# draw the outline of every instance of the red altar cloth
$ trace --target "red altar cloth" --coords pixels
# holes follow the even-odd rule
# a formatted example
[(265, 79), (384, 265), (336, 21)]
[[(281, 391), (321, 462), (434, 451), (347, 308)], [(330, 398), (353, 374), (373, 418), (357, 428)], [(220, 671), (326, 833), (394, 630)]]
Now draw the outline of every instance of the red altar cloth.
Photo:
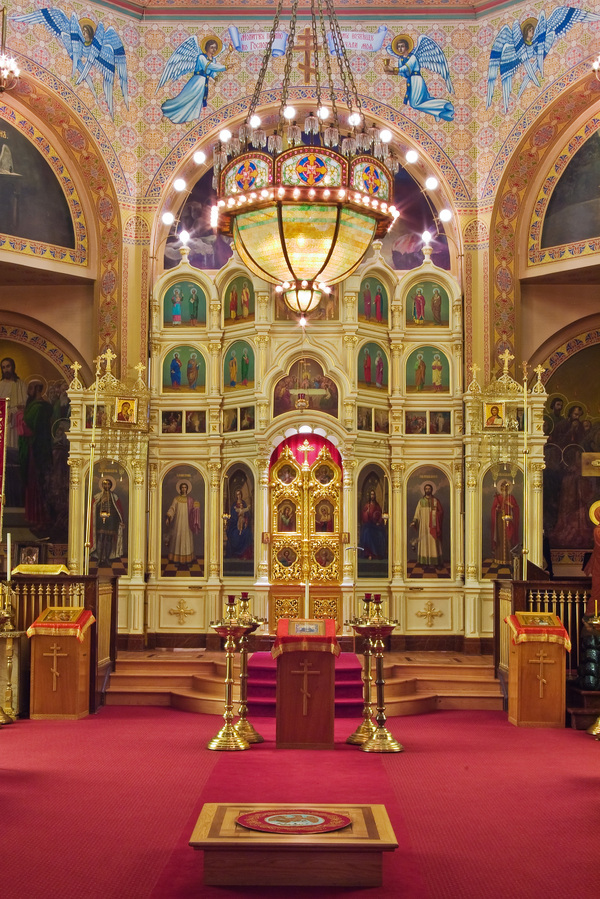
[(91, 611), (78, 607), (47, 607), (38, 617), (27, 630), (27, 636), (31, 637), (35, 634), (50, 636), (75, 636), (79, 642), (83, 642), (86, 631), (96, 620)]
[(336, 623), (333, 619), (315, 620), (302, 620), (281, 618), (278, 622), (276, 639), (271, 651), (272, 658), (276, 658), (284, 652), (293, 651), (305, 651), (328, 652), (338, 656), (340, 652), (340, 647), (336, 637)]
[[(558, 618), (555, 620), (559, 622), (557, 626), (539, 625), (524, 625), (519, 623), (516, 615), (510, 615), (504, 619), (511, 631), (513, 644), (517, 644), (527, 642), (544, 642), (560, 644), (564, 646), (568, 653), (571, 649), (571, 642), (568, 633)], [(540, 617), (545, 617), (545, 613), (540, 613)]]

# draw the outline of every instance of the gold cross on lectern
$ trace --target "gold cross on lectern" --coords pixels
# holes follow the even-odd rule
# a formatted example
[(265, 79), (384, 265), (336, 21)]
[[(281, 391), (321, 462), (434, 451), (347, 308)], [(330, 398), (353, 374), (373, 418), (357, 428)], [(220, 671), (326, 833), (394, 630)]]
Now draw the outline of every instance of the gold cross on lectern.
[(555, 660), (550, 659), (544, 650), (540, 649), (537, 654), (536, 657), (528, 660), (529, 664), (539, 664), (539, 672), (536, 678), (539, 682), (539, 698), (543, 700), (544, 694), (544, 685), (548, 684), (544, 676), (544, 664), (555, 664)]
[(56, 692), (57, 688), (57, 680), (61, 673), (58, 671), (57, 660), (58, 657), (68, 657), (69, 654), (65, 652), (60, 652), (60, 647), (55, 642), (50, 648), (51, 652), (42, 653), (44, 657), (52, 657), (52, 665), (50, 670), (53, 677), (53, 692)]
[(303, 716), (308, 715), (308, 699), (312, 697), (308, 689), (308, 677), (311, 675), (319, 675), (321, 671), (311, 670), (307, 670), (313, 665), (305, 657), (299, 664), (302, 670), (292, 670), (291, 673), (304, 676), (301, 688), (301, 693), (303, 697)]

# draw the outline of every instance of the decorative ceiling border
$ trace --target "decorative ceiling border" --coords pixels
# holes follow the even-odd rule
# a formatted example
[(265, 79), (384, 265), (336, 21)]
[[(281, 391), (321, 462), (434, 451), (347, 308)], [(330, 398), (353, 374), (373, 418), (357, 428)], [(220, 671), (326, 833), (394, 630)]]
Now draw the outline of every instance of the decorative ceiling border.
[(555, 350), (541, 363), (546, 368), (542, 376), (542, 381), (545, 385), (559, 367), (571, 357), (580, 351), (589, 346), (600, 344), (600, 329), (591, 329), (576, 336), (572, 337)]

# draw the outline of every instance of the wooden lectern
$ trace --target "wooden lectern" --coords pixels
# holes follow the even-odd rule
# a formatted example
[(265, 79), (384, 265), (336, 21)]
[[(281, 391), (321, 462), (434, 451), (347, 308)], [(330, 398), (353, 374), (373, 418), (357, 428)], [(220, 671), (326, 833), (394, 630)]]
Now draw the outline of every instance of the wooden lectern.
[(334, 749), (335, 676), (335, 658), (340, 651), (335, 632), (335, 620), (315, 620), (280, 619), (278, 623), (277, 636), (271, 653), (277, 661), (276, 712), (276, 748), (289, 749), (303, 748), (312, 749)]
[(554, 613), (536, 612), (519, 612), (505, 618), (512, 635), (509, 648), (508, 721), (514, 725), (525, 727), (565, 727), (566, 683), (566, 652), (572, 648), (569, 637), (560, 620)]
[(31, 687), (30, 718), (35, 719), (79, 719), (89, 714), (90, 653), (90, 640), (91, 626), (95, 620), (91, 612), (80, 607), (47, 607), (26, 632), (31, 639)]

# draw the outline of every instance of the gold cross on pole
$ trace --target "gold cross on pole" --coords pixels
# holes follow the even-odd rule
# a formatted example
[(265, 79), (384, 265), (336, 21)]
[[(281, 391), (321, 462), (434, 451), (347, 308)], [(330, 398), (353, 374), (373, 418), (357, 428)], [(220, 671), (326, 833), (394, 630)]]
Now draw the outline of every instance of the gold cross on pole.
[(522, 371), (522, 378), (526, 383), (528, 376), (528, 365), (526, 361), (522, 361), (521, 365)]
[(82, 367), (81, 364), (76, 361), (74, 363), (69, 366), (73, 370), (74, 374), (74, 380), (78, 382), (78, 375), (79, 371)]
[(478, 363), (472, 363), (469, 367), (472, 377), (473, 380), (476, 380), (476, 376), (480, 368), (477, 364)]
[(134, 367), (136, 371), (137, 369), (138, 375), (138, 379), (141, 380), (142, 373), (146, 370), (146, 366), (141, 362), (140, 362), (135, 366)]
[(57, 680), (61, 673), (58, 671), (57, 660), (58, 657), (68, 657), (69, 654), (65, 652), (60, 652), (60, 647), (55, 642), (50, 648), (51, 652), (42, 653), (44, 657), (52, 657), (52, 664), (50, 670), (53, 677), (53, 692), (56, 692), (57, 688)]
[(310, 444), (306, 438), (303, 444), (299, 448), (300, 452), (304, 454), (303, 468), (308, 468), (308, 453), (314, 450), (316, 448)]
[(528, 660), (529, 664), (539, 664), (539, 672), (536, 676), (536, 678), (539, 682), (539, 698), (543, 700), (544, 694), (544, 685), (547, 685), (547, 681), (544, 677), (544, 664), (555, 664), (555, 660), (550, 659), (544, 650), (540, 649), (537, 654), (536, 657)]
[(303, 679), (301, 689), (301, 693), (303, 697), (303, 716), (307, 716), (308, 712), (308, 699), (312, 697), (308, 689), (308, 677), (311, 675), (319, 675), (321, 671), (311, 670), (307, 670), (313, 665), (305, 657), (299, 664), (302, 670), (292, 670), (291, 674), (303, 675)]
[(537, 376), (537, 382), (541, 384), (541, 378), (545, 370), (543, 366), (540, 363), (534, 370)]
[(503, 353), (499, 354), (498, 358), (503, 362), (503, 374), (508, 374), (508, 370), (509, 362), (514, 359), (514, 355), (510, 353), (507, 347)]

